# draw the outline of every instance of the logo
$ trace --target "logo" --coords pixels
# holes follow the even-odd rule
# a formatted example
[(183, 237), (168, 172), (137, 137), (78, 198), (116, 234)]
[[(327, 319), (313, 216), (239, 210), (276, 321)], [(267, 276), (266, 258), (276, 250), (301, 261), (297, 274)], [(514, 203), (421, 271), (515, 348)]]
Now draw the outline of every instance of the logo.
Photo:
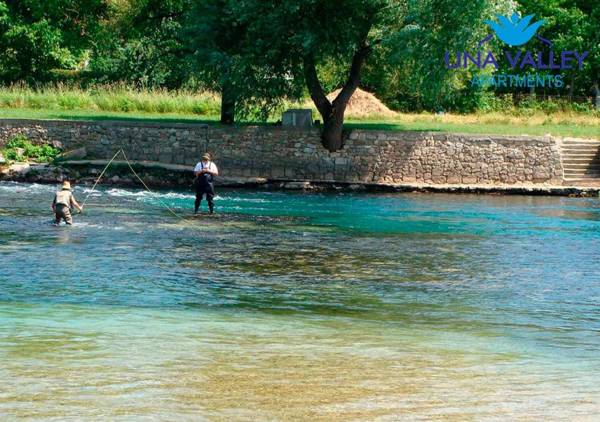
[[(445, 56), (445, 65), (447, 69), (454, 69), (475, 67), (479, 69), (486, 69), (490, 67), (497, 70), (504, 61), (505, 66), (514, 70), (526, 71), (530, 69), (537, 71), (549, 71), (582, 69), (589, 52), (565, 51), (555, 52), (551, 41), (536, 34), (544, 23), (544, 19), (531, 23), (535, 15), (529, 15), (522, 18), (515, 12), (510, 18), (502, 15), (497, 16), (498, 21), (485, 20), (485, 23), (494, 31), (479, 42), (477, 52), (460, 51), (453, 53), (446, 51)], [(543, 73), (477, 75), (473, 76), (471, 83), (475, 86), (514, 87), (530, 88), (539, 87), (560, 88), (564, 87), (563, 74)], [(504, 50), (501, 56), (497, 56), (491, 51), (482, 51), (482, 46), (493, 38), (494, 34), (503, 42), (509, 46), (516, 47), (523, 45), (530, 41), (534, 36), (549, 48), (549, 51), (512, 51)]]
[(500, 23), (488, 20), (484, 21), (496, 34), (500, 40), (511, 46), (519, 46), (528, 42), (535, 34), (540, 27), (544, 24), (543, 20), (534, 23), (530, 25), (530, 23), (534, 15), (529, 15), (521, 19), (515, 12), (510, 19), (504, 16), (498, 15), (497, 17)]

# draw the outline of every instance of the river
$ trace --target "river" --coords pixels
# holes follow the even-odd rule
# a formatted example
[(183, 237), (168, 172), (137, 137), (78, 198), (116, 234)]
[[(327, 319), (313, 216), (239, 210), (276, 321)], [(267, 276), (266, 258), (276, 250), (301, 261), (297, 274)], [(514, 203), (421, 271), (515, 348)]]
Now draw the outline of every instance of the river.
[[(5, 419), (27, 417), (33, 420), (326, 420), (594, 420), (600, 412), (600, 199), (585, 198), (424, 194), (304, 193), (220, 190), (216, 200), (217, 215), (189, 219), (194, 197), (186, 191), (161, 191), (154, 195), (131, 188), (102, 187), (91, 195), (84, 214), (75, 216), (75, 226), (52, 228), (49, 206), (56, 186), (0, 182), (0, 414)], [(81, 202), (90, 189), (78, 186), (73, 191)], [(178, 219), (164, 208), (163, 201), (187, 219)]]

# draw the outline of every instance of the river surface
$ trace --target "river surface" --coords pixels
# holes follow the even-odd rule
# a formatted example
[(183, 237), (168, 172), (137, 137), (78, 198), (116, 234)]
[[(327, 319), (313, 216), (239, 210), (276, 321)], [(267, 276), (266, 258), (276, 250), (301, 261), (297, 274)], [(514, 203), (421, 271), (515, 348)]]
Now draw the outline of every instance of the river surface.
[[(103, 187), (91, 195), (85, 214), (76, 216), (74, 227), (51, 227), (49, 205), (56, 186), (0, 182), (0, 414), (5, 421), (25, 417), (35, 420), (457, 420), (598, 420), (600, 400), (600, 199), (426, 194), (313, 194), (220, 190), (216, 200), (217, 216), (182, 220), (167, 212), (162, 202), (188, 218), (194, 199), (187, 191), (162, 191), (155, 196), (140, 190)], [(81, 202), (90, 189), (76, 186), (74, 193)]]

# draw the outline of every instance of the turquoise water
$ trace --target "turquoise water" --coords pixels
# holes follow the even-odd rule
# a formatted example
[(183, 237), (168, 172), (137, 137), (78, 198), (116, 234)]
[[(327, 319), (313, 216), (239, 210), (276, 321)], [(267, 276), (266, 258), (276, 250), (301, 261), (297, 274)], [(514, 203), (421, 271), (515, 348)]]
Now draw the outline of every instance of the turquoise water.
[[(600, 411), (600, 250), (600, 199), (503, 196), (400, 194), (306, 194), (220, 190), (217, 200), (218, 216), (181, 221), (164, 210), (159, 200), (188, 215), (194, 199), (186, 192), (163, 191), (156, 197), (138, 190), (104, 187), (90, 197), (85, 215), (75, 216), (76, 227), (51, 227), (49, 206), (55, 186), (0, 183), (0, 414), (5, 419), (166, 420), (595, 420)], [(82, 201), (88, 189), (76, 186), (75, 195)]]

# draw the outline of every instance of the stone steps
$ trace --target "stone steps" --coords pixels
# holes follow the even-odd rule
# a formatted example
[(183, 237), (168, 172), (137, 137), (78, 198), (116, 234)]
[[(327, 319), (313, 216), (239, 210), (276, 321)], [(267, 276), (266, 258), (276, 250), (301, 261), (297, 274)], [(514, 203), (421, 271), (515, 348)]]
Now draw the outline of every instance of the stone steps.
[(595, 158), (596, 157), (596, 153), (592, 152), (574, 152), (564, 151), (563, 149), (563, 157), (570, 157), (567, 159), (584, 159), (591, 160)]
[(594, 152), (597, 152), (600, 145), (590, 145), (586, 146), (576, 147), (568, 146), (564, 146), (562, 150), (569, 153), (582, 154)]
[(563, 143), (563, 147), (570, 148), (584, 148), (598, 146), (600, 145), (600, 141), (591, 140), (589, 141), (566, 141)]
[(600, 175), (600, 171), (586, 171), (582, 172), (576, 171), (568, 171), (570, 172), (565, 172), (565, 179), (582, 178), (598, 178)]
[(572, 141), (566, 140), (562, 146), (562, 153), (564, 173), (564, 179), (573, 182), (577, 181), (581, 182), (600, 181), (600, 141), (591, 140), (589, 141), (580, 141), (582, 140)]
[(564, 159), (563, 160), (563, 166), (564, 164), (575, 165), (589, 165), (590, 163), (594, 164), (597, 160), (594, 159), (594, 157), (578, 157), (580, 156), (575, 157), (571, 156), (570, 158)]

